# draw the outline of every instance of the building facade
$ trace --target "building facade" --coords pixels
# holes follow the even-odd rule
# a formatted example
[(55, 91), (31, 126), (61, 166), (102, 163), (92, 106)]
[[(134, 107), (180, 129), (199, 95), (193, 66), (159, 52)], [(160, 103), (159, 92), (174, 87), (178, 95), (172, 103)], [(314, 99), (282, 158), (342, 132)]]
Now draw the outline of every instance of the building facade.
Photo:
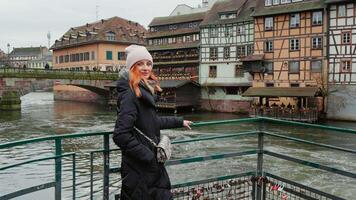
[(328, 118), (343, 120), (356, 120), (356, 104), (354, 100), (356, 97), (356, 3), (353, 1), (327, 0), (329, 21), (329, 51), (328, 55), (329, 61), (329, 79)]
[[(180, 85), (179, 81), (183, 82), (183, 81), (188, 80), (198, 82), (199, 64), (199, 54), (200, 32), (199, 26), (205, 16), (205, 12), (200, 13), (154, 18), (149, 25), (149, 31), (146, 38), (148, 43), (147, 47), (153, 57), (154, 63), (154, 71), (160, 80), (174, 80), (176, 84)], [(177, 87), (172, 87), (165, 89), (165, 85), (160, 84), (164, 90), (160, 99), (170, 99), (169, 103), (171, 103), (172, 108), (178, 106), (176, 103)], [(195, 107), (197, 106), (195, 102), (190, 106)], [(189, 103), (189, 95), (185, 97)], [(200, 95), (195, 93), (194, 91), (193, 96)]]
[(28, 63), (34, 60), (45, 60), (45, 59), (48, 54), (48, 49), (49, 48), (40, 46), (41, 47), (28, 47), (14, 48), (10, 54), (9, 55), (9, 62), (10, 66), (18, 68), (29, 68)]
[[(256, 8), (254, 14), (254, 55), (243, 60), (245, 66), (253, 76), (253, 87), (246, 92), (245, 96), (259, 97), (255, 103), (267, 107), (274, 105), (285, 105), (297, 109), (310, 107), (313, 108), (323, 109), (322, 98), (314, 98), (323, 90), (325, 90), (327, 78), (326, 42), (327, 42), (326, 34), (327, 26), (326, 13), (324, 7), (323, 1), (309, 0), (257, 0)], [(300, 88), (297, 90), (292, 88)]]
[(147, 30), (141, 25), (135, 22), (118, 17), (113, 17), (108, 19), (103, 19), (99, 21), (70, 29), (59, 39), (55, 41), (55, 43), (51, 48), (53, 51), (53, 69), (60, 69), (83, 70), (113, 71), (117, 71), (125, 66), (125, 48), (131, 44), (145, 45), (144, 37)]
[(243, 69), (240, 59), (253, 54), (254, 42), (254, 30), (253, 19), (251, 15), (255, 6), (255, 0), (231, 0), (227, 1), (216, 2), (207, 14), (201, 25), (201, 38), (200, 55), (201, 61), (199, 75), (199, 82), (202, 87), (202, 109), (211, 111), (230, 112), (248, 112), (250, 105), (250, 98), (240, 96), (246, 89), (252, 85), (252, 78), (250, 74)]

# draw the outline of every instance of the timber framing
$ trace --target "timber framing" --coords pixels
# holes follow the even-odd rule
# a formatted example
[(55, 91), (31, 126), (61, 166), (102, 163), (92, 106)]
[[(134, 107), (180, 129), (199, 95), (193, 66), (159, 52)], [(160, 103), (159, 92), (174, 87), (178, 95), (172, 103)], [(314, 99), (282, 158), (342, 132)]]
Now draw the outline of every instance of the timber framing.
[(328, 2), (329, 28), (329, 84), (333, 85), (336, 84), (352, 85), (356, 85), (356, 17), (356, 3), (352, 1), (347, 1), (329, 0)]

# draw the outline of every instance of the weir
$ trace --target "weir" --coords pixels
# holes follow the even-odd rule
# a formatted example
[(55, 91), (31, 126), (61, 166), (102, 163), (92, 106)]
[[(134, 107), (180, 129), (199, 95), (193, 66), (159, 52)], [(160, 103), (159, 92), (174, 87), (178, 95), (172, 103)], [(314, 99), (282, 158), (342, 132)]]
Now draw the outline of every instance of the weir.
[[(274, 158), (330, 173), (354, 180), (356, 180), (356, 173), (351, 171), (337, 168), (312, 160), (306, 160), (270, 150), (265, 147), (267, 139), (275, 139), (303, 144), (356, 155), (356, 150), (278, 134), (266, 128), (265, 124), (275, 124), (298, 127), (306, 130), (305, 134), (313, 135), (306, 128), (313, 128), (338, 132), (337, 134), (348, 135), (356, 135), (356, 130), (320, 125), (294, 122), (261, 117), (252, 118), (204, 122), (195, 122), (192, 127), (214, 126), (218, 125), (252, 123), (256, 124), (256, 129), (235, 133), (224, 134), (173, 141), (174, 146), (184, 144), (194, 145), (194, 143), (205, 141), (212, 141), (219, 143), (228, 140), (244, 137), (255, 137), (257, 141), (254, 148), (241, 151), (219, 152), (209, 155), (197, 156), (193, 155), (186, 157), (171, 160), (165, 164), (169, 166), (176, 165), (184, 166), (194, 163), (204, 163), (215, 160), (222, 160), (229, 159), (240, 160), (245, 157), (249, 157), (255, 160), (255, 165), (249, 166), (247, 170), (243, 169), (240, 173), (227, 173), (223, 177), (210, 173), (208, 178), (182, 182), (172, 182), (174, 199), (251, 199), (255, 200), (272, 199), (345, 199), (330, 191), (322, 191), (311, 185), (307, 186), (302, 183), (275, 174), (265, 169), (265, 164)], [(97, 132), (93, 133), (84, 133), (50, 136), (0, 144), (0, 150), (24, 146), (28, 147), (42, 143), (55, 147), (51, 155), (47, 154), (36, 159), (31, 159), (0, 166), (0, 174), (12, 169), (22, 170), (26, 169), (26, 165), (48, 160), (54, 160), (54, 181), (24, 188), (18, 188), (13, 192), (5, 194), (1, 192), (0, 199), (11, 199), (50, 188), (54, 188), (52, 196), (47, 198), (63, 199), (64, 180), (68, 181), (65, 187), (71, 189), (70, 198), (77, 199), (78, 185), (83, 184), (77, 182), (78, 173), (83, 173), (77, 163), (78, 158), (84, 154), (90, 154), (86, 158), (90, 160), (90, 173), (87, 178), (90, 183), (90, 188), (85, 199), (94, 199), (94, 195), (100, 193), (103, 199), (118, 198), (120, 184), (114, 189), (109, 185), (114, 176), (118, 176), (120, 171), (119, 164), (112, 162), (112, 156), (120, 153), (119, 149), (110, 147), (111, 137), (112, 132)], [(69, 151), (64, 151), (64, 141), (72, 139), (92, 138), (97, 136), (102, 137), (101, 148), (83, 152), (80, 148)], [(94, 187), (94, 173), (101, 173), (102, 187)], [(102, 162), (100, 169), (95, 164), (95, 158), (97, 154), (102, 155)], [(67, 168), (70, 160), (71, 173), (64, 176), (63, 169), (65, 160)], [(304, 174), (307, 170), (297, 171), (291, 169), (290, 172)], [(337, 183), (346, 185), (342, 187), (353, 187), (345, 183)], [(217, 166), (207, 165), (209, 169)], [(221, 132), (225, 132), (222, 125)], [(331, 179), (329, 184), (334, 184)]]

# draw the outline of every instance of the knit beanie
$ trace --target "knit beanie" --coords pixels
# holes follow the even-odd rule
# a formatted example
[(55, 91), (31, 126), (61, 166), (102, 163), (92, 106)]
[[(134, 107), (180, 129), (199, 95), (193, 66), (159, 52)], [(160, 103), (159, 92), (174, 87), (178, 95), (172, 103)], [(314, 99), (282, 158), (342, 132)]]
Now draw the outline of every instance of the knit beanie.
[(137, 62), (141, 60), (148, 60), (152, 62), (153, 64), (153, 60), (151, 55), (148, 51), (144, 46), (134, 45), (130, 45), (125, 49), (126, 55), (126, 68), (129, 69)]

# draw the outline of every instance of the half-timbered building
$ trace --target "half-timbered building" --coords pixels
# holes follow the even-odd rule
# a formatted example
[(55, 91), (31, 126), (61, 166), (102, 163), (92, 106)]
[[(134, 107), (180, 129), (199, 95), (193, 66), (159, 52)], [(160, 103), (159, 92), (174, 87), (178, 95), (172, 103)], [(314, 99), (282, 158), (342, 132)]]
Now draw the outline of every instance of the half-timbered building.
[(329, 87), (328, 110), (328, 117), (330, 118), (348, 120), (356, 120), (356, 104), (354, 99), (356, 98), (356, 5), (355, 1), (347, 0), (327, 0), (329, 21), (329, 70)]
[(250, 104), (250, 98), (242, 97), (241, 94), (252, 84), (252, 80), (250, 74), (244, 71), (239, 59), (253, 54), (253, 41), (254, 31), (253, 18), (250, 16), (255, 5), (255, 0), (229, 0), (227, 1), (216, 2), (206, 16), (201, 25), (201, 45), (200, 52), (201, 58), (199, 80), (202, 87), (202, 98), (201, 105), (202, 109), (215, 111), (230, 112), (241, 112), (248, 111)]
[[(311, 0), (257, 0), (254, 16), (255, 31), (254, 32), (254, 55), (243, 59), (244, 66), (248, 69), (253, 76), (253, 87), (249, 88), (245, 95), (248, 96), (260, 97), (256, 104), (263, 105), (268, 108), (271, 105), (289, 105), (289, 107), (297, 109), (306, 108), (315, 108), (320, 104), (319, 110), (322, 110), (322, 104), (320, 99), (315, 97), (324, 87), (327, 80), (325, 74), (327, 74), (326, 63), (326, 53), (324, 48), (327, 38), (325, 37), (326, 25), (324, 4), (323, 1)], [(301, 89), (293, 90), (294, 86)], [(255, 89), (261, 87), (265, 89)]]
[[(148, 43), (147, 47), (153, 57), (154, 65), (153, 70), (160, 80), (186, 80), (198, 82), (199, 54), (200, 32), (199, 26), (205, 16), (205, 12), (189, 14), (164, 17), (157, 17), (153, 19), (149, 25), (149, 31), (146, 37)], [(169, 92), (163, 90), (161, 99), (170, 99), (170, 102), (164, 102), (164, 105), (169, 105), (166, 103), (171, 103), (171, 108), (177, 108), (176, 102), (177, 98), (170, 98), (172, 96), (177, 97), (176, 87), (172, 87)], [(193, 96), (200, 96), (200, 94), (192, 91), (190, 94), (184, 93), (187, 102), (191, 102), (191, 104), (186, 106), (194, 107), (198, 106), (196, 102), (188, 100)], [(164, 96), (165, 94), (169, 95), (169, 98)], [(163, 105), (158, 102), (157, 106)], [(163, 89), (167, 86), (161, 85)]]

